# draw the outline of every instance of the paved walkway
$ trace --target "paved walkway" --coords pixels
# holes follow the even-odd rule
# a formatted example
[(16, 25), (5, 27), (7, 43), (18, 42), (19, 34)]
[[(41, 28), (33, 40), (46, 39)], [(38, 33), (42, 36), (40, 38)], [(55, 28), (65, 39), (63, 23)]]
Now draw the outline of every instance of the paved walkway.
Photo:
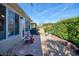
[(16, 43), (16, 47), (15, 45), (11, 52), (10, 55), (11, 55), (24, 56), (30, 54), (36, 56), (42, 56), (42, 50), (41, 46), (40, 37), (39, 35), (33, 35), (34, 39), (34, 43), (32, 44), (24, 44), (24, 41), (22, 41), (17, 44)]

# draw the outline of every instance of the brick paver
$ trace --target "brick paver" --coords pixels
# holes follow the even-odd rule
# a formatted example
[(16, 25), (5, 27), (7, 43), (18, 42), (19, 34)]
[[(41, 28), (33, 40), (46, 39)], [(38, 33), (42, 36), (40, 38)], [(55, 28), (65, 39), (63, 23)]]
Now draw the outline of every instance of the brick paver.
[(42, 50), (41, 45), (40, 36), (38, 35), (33, 35), (34, 39), (34, 43), (32, 44), (24, 44), (24, 42), (22, 42), (22, 41), (17, 44), (16, 43), (16, 47), (15, 45), (14, 48), (12, 50), (12, 54), (10, 55), (13, 55), (24, 56), (30, 54), (36, 56), (42, 56)]
[[(77, 54), (74, 52), (74, 49), (77, 49), (77, 47), (70, 43), (70, 42), (67, 42), (67, 44), (66, 45), (63, 44), (64, 42), (66, 42), (65, 40), (62, 40), (62, 39), (57, 39), (57, 37), (54, 36), (50, 38), (50, 36), (46, 38), (50, 38), (50, 39), (48, 39), (42, 43), (42, 48), (43, 48), (43, 51), (45, 56), (77, 56)], [(74, 47), (74, 48), (71, 48), (71, 45), (72, 45), (72, 47)], [(63, 43), (62, 42), (63, 42)]]

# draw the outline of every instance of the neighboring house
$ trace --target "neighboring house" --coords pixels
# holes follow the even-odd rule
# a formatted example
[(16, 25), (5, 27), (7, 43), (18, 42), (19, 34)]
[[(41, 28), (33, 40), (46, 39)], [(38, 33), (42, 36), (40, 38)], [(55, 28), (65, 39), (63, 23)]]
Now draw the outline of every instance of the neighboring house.
[(37, 24), (32, 22), (30, 24), (30, 28), (37, 28)]
[(13, 3), (2, 3), (4, 4), (0, 4), (0, 54), (3, 54), (10, 49), (18, 42), (23, 39), (24, 35), (23, 37), (23, 32), (26, 30), (30, 30), (30, 24), (32, 21), (24, 12), (18, 5), (19, 4)]

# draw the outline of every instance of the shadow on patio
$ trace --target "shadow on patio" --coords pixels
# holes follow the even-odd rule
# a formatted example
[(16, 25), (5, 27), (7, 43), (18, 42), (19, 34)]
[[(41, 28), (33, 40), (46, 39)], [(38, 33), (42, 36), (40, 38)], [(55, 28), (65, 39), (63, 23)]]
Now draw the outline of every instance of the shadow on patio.
[[(64, 41), (62, 42), (62, 41), (57, 41), (57, 40), (48, 40), (43, 42), (42, 44), (44, 48), (44, 54), (45, 56), (71, 56), (72, 55), (72, 56), (77, 56), (77, 54), (75, 53), (75, 50), (76, 48), (73, 47), (71, 48), (71, 44), (70, 45), (67, 45), (67, 44), (70, 44), (67, 42), (67, 44), (66, 45)], [(64, 44), (65, 44), (65, 45)]]

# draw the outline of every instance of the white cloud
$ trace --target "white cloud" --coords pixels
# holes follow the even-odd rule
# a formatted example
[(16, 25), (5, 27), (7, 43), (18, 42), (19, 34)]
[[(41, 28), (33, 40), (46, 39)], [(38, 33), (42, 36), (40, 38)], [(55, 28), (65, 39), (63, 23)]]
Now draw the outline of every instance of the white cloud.
[(39, 17), (46, 14), (53, 9), (55, 9), (61, 7), (63, 5), (60, 5), (49, 9), (42, 12), (37, 15), (36, 16), (37, 19)]
[(64, 7), (64, 8), (53, 15), (51, 15), (51, 16), (46, 19), (48, 19), (52, 17), (54, 17), (60, 14), (66, 10), (67, 8), (68, 7)]

